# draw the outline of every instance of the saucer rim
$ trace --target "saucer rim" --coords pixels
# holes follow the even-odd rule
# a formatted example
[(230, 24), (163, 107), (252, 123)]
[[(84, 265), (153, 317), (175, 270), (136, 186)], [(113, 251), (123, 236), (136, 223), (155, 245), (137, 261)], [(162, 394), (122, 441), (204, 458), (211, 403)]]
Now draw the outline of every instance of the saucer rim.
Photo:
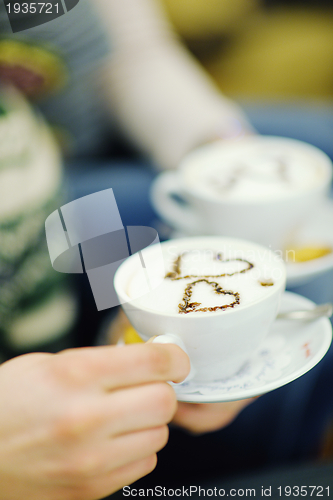
[[(231, 391), (219, 396), (215, 395), (205, 395), (193, 393), (189, 393), (177, 394), (177, 386), (173, 386), (176, 392), (178, 402), (197, 403), (213, 403), (230, 402), (262, 395), (284, 386), (299, 378), (308, 372), (318, 364), (327, 352), (332, 342), (332, 325), (329, 319), (322, 317), (315, 321), (322, 323), (322, 329), (321, 333), (323, 337), (321, 346), (313, 357), (296, 370), (271, 382), (264, 383), (264, 386), (254, 388)], [(316, 305), (313, 301), (293, 292), (285, 291), (281, 299), (283, 300), (300, 302), (296, 306), (306, 307), (310, 308)]]
[[(296, 287), (302, 285), (311, 281), (317, 277), (332, 269), (333, 269), (333, 251), (332, 253), (305, 262), (291, 263), (286, 263), (287, 279), (287, 287)], [(316, 211), (319, 213), (323, 210), (330, 211), (333, 218), (333, 200), (331, 197), (327, 197), (316, 207)], [(303, 228), (307, 226), (308, 222), (304, 222)], [(332, 239), (332, 247), (333, 245), (333, 237)]]

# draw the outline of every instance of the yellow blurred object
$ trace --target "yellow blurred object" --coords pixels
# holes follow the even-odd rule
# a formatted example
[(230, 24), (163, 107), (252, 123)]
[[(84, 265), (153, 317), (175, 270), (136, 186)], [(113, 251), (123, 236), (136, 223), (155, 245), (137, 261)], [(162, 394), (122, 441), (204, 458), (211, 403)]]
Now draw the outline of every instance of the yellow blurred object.
[(333, 8), (316, 7), (314, 1), (312, 7), (300, 6), (277, 6), (273, 8), (265, 8), (260, 0), (162, 0), (177, 31), (193, 51), (224, 93), (234, 98), (283, 98), (333, 98)]
[(206, 68), (224, 91), (231, 96), (239, 95), (271, 98), (278, 97), (333, 97), (332, 77), (333, 73), (333, 11), (328, 11), (292, 9), (284, 9), (257, 13), (247, 19), (233, 39), (208, 61), (202, 61)]
[(286, 260), (298, 263), (305, 262), (319, 258), (332, 253), (332, 247), (316, 246), (303, 246), (305, 247), (294, 248), (287, 251), (286, 254), (289, 258)]
[(259, 5), (258, 0), (163, 0), (164, 5), (171, 20), (179, 34), (186, 38), (194, 39), (216, 36), (220, 36), (233, 30), (240, 18), (246, 15)]
[(0, 42), (0, 67), (1, 79), (6, 83), (12, 83), (28, 96), (34, 98), (42, 97), (46, 94), (57, 91), (64, 86), (68, 78), (68, 72), (66, 64), (59, 54), (50, 49), (21, 41), (2, 39)]
[(123, 339), (125, 344), (143, 343), (143, 341), (141, 338), (132, 326), (128, 326), (125, 330)]

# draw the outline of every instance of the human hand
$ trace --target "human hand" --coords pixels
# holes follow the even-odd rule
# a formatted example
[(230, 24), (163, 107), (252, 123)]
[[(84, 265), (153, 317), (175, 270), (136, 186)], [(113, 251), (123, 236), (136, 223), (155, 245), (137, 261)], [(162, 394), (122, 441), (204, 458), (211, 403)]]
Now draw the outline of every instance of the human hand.
[[(246, 406), (254, 401), (257, 397), (225, 403), (199, 404), (187, 403), (178, 402), (178, 409), (171, 423), (182, 428), (193, 434), (201, 434), (215, 431), (220, 429), (229, 425)], [(137, 341), (138, 336), (122, 310), (120, 310), (118, 314), (109, 327), (107, 340), (111, 343), (116, 343), (119, 339), (126, 340), (134, 339), (133, 342)]]
[(176, 409), (176, 397), (167, 380), (182, 381), (189, 371), (189, 360), (181, 349), (173, 345), (144, 344), (121, 347), (107, 347), (72, 349), (55, 355), (38, 353), (21, 356), (0, 365), (0, 500), (95, 500), (106, 496), (152, 471), (156, 463), (156, 453), (166, 444), (168, 437), (167, 423), (172, 419)]
[(193, 434), (201, 434), (216, 431), (230, 424), (245, 407), (258, 398), (250, 398), (231, 402), (204, 404), (180, 403), (179, 402), (177, 411), (173, 419), (172, 423), (184, 429)]

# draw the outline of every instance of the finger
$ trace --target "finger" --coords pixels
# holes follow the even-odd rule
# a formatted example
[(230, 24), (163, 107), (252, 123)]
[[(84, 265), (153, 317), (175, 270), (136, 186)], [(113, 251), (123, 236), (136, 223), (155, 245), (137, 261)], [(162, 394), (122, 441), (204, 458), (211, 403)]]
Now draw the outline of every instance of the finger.
[(82, 491), (82, 497), (85, 500), (97, 500), (103, 497), (103, 498), (115, 492), (123, 487), (123, 486), (132, 484), (139, 479), (153, 471), (156, 466), (157, 460), (156, 453), (148, 457), (119, 468), (109, 473), (100, 475), (82, 483), (81, 487)]
[(114, 457), (114, 464), (113, 468), (125, 466), (129, 462), (126, 450), (131, 449), (131, 461), (136, 461), (148, 457), (164, 448), (167, 443), (169, 435), (169, 428), (165, 425), (157, 428), (134, 432), (114, 438), (112, 445), (112, 456), (108, 462), (109, 469)]
[(170, 344), (140, 344), (117, 347), (109, 346), (91, 348), (71, 349), (63, 352), (55, 356), (55, 361), (62, 376), (67, 377), (75, 384), (97, 384), (106, 390), (141, 384), (154, 381), (169, 381), (180, 382), (185, 379), (190, 370), (190, 364), (188, 356), (178, 346)]
[(166, 383), (153, 383), (131, 388), (127, 388), (112, 392), (109, 396), (106, 396), (103, 409), (105, 422), (105, 426), (101, 430), (107, 438), (109, 435), (116, 436), (130, 432), (162, 426), (170, 422), (175, 414), (177, 407), (177, 402), (175, 393), (172, 387)]
[(90, 453), (78, 460), (86, 475), (92, 477), (97, 475), (108, 474), (113, 470), (125, 466), (130, 463), (146, 458), (158, 452), (166, 445), (169, 434), (168, 426), (164, 425), (156, 428), (129, 433), (115, 438), (100, 439), (97, 443), (96, 439), (90, 446)]
[(173, 423), (185, 429), (194, 434), (198, 434), (216, 431), (230, 424), (247, 405), (254, 401), (255, 398), (247, 399), (225, 403), (203, 404), (199, 404), (179, 403), (177, 411), (173, 420)]
[(172, 387), (165, 382), (157, 382), (129, 388), (124, 388), (107, 393), (99, 391), (87, 395), (85, 391), (78, 397), (70, 395), (70, 401), (66, 403), (55, 421), (53, 433), (59, 443), (66, 446), (75, 443), (85, 443), (91, 441), (101, 442), (110, 438), (137, 431), (159, 427), (168, 424), (172, 419), (177, 408), (177, 402), (175, 393)]

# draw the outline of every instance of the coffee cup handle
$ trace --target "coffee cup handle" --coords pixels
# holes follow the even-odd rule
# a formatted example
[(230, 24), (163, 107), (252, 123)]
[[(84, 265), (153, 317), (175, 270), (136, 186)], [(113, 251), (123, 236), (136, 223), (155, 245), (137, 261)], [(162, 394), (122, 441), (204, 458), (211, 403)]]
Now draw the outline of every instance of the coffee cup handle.
[(178, 173), (174, 172), (166, 172), (159, 175), (152, 186), (151, 197), (153, 205), (156, 210), (166, 222), (177, 229), (196, 234), (197, 233), (200, 219), (200, 213), (196, 214), (195, 208), (192, 206), (185, 200), (185, 205), (177, 201), (174, 197), (175, 195), (184, 198), (184, 194), (179, 185), (180, 182)]
[[(178, 345), (188, 356), (188, 353), (184, 343), (177, 335), (169, 333), (159, 335), (155, 337), (152, 341), (152, 343), (169, 344), (174, 344)], [(195, 373), (195, 371), (191, 363), (191, 366), (190, 371), (188, 375), (180, 384), (190, 381), (194, 377)]]

